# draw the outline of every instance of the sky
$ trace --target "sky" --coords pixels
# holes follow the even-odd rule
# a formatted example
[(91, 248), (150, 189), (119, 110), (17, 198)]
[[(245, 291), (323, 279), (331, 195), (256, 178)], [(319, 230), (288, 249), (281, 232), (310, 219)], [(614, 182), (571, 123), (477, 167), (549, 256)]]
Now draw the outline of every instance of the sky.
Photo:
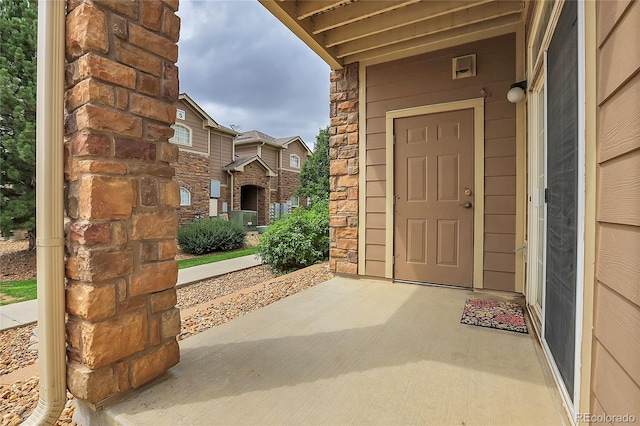
[(312, 150), (319, 129), (329, 124), (329, 66), (273, 16), (256, 0), (223, 1), (219, 0), (181, 0), (178, 14), (181, 19), (178, 62), (181, 93), (186, 93), (218, 123), (227, 127), (232, 125), (241, 126), (241, 131), (258, 130), (274, 137), (300, 136)]

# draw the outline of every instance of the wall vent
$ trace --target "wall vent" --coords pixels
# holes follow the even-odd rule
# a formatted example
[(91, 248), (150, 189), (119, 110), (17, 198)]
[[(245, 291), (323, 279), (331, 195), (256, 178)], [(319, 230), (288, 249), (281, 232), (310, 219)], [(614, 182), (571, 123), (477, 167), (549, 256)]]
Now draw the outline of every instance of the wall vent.
[(463, 56), (452, 58), (452, 77), (454, 80), (457, 79), (475, 76), (476, 74), (476, 54), (472, 54)]

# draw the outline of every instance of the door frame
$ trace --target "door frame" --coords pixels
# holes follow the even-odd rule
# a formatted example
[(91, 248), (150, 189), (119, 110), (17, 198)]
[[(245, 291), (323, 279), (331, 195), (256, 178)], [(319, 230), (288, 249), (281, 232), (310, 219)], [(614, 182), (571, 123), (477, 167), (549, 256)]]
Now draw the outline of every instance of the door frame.
[(394, 119), (402, 118), (469, 109), (473, 109), (474, 121), (474, 196), (473, 241), (473, 277), (472, 288), (477, 289), (483, 288), (483, 260), (484, 238), (484, 105), (485, 98), (477, 98), (389, 111), (386, 114), (386, 234), (385, 263), (385, 278), (393, 279), (394, 239), (394, 225), (395, 221), (393, 205), (394, 201), (394, 163), (395, 159), (394, 140)]

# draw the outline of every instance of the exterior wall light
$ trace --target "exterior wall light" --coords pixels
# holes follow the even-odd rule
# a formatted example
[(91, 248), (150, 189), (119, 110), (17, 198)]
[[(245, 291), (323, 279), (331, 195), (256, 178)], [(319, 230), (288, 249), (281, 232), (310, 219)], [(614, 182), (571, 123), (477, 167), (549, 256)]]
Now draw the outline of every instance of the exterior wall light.
[(513, 83), (510, 89), (507, 94), (507, 98), (509, 102), (513, 103), (517, 103), (523, 100), (525, 96), (525, 90), (527, 87), (527, 81), (520, 81), (522, 82)]

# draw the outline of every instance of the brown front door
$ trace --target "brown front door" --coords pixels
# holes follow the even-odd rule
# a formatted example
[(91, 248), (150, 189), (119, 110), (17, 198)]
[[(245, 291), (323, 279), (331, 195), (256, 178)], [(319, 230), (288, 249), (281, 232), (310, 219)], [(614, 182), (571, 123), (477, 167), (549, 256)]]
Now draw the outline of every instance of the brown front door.
[(394, 123), (395, 139), (395, 181), (394, 278), (399, 280), (469, 287), (473, 286), (473, 213), (474, 189), (473, 134), (474, 122), (472, 109), (395, 119)]

